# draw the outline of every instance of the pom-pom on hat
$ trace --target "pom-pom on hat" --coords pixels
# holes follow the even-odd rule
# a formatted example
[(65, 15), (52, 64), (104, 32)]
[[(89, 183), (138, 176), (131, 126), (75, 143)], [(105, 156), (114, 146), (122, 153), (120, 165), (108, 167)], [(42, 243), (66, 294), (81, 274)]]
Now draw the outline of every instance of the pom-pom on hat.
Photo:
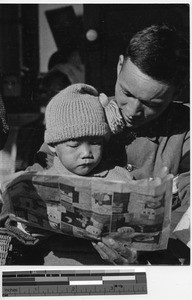
[(104, 110), (99, 100), (99, 95), (96, 89), (91, 86), (86, 84), (79, 84), (73, 84), (63, 90), (53, 97), (47, 106), (45, 114), (46, 127), (45, 134), (45, 142), (48, 144), (63, 142), (72, 139), (89, 136), (98, 136), (103, 137), (107, 139), (109, 135), (110, 130), (108, 125), (106, 121)]

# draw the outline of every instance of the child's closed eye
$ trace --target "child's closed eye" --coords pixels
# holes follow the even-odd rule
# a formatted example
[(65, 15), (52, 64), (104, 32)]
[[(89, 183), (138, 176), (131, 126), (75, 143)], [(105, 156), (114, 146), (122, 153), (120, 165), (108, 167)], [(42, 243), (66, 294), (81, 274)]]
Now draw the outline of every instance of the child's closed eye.
[(75, 148), (79, 146), (79, 142), (77, 141), (69, 141), (68, 143), (67, 141), (67, 146), (73, 148)]

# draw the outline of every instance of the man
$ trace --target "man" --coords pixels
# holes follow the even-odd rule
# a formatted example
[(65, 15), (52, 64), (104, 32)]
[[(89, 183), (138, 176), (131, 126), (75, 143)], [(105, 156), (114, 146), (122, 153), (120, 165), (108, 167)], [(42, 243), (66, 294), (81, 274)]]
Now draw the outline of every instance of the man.
[[(185, 244), (189, 243), (189, 229), (184, 232), (188, 234), (180, 234), (175, 230), (189, 207), (189, 108), (181, 103), (175, 102), (183, 88), (188, 77), (189, 67), (189, 50), (187, 42), (173, 29), (164, 25), (152, 25), (136, 34), (131, 40), (127, 49), (125, 56), (121, 55), (120, 56), (117, 68), (117, 80), (115, 88), (115, 97), (111, 99), (107, 99), (106, 95), (101, 94), (101, 101), (105, 108), (107, 119), (113, 133), (109, 143), (106, 159), (112, 160), (118, 165), (124, 166), (136, 180), (144, 178), (156, 177), (161, 176), (161, 170), (165, 169), (174, 175), (174, 189), (173, 208), (171, 230), (171, 237), (178, 238), (178, 243)], [(103, 241), (93, 245), (100, 254), (103, 259), (115, 262), (117, 264), (127, 264), (135, 253), (121, 248), (113, 239), (103, 238)], [(162, 263), (179, 264), (177, 257), (179, 253), (174, 253), (169, 249), (165, 252), (156, 254), (163, 259), (157, 261), (154, 254), (153, 263)], [(39, 163), (44, 156), (50, 165), (51, 157), (45, 145), (44, 144), (37, 156)], [(171, 247), (173, 250), (176, 240), (171, 239), (168, 248), (171, 242)]]
[[(189, 158), (189, 108), (181, 103), (175, 102), (183, 88), (188, 78), (189, 60), (189, 51), (187, 42), (173, 29), (164, 25), (160, 26), (151, 26), (139, 32), (131, 39), (125, 56), (121, 55), (118, 62), (117, 71), (118, 76), (115, 88), (115, 98), (108, 101), (101, 94), (101, 100), (105, 108), (109, 124), (112, 130), (116, 134), (112, 136), (109, 145), (108, 156), (117, 163), (126, 165), (127, 169), (135, 179), (161, 176), (159, 172), (163, 167), (167, 167), (168, 171), (174, 175), (174, 187), (173, 208), (171, 224), (171, 237), (177, 238), (185, 244), (189, 242), (190, 235), (189, 228), (189, 219), (187, 222), (187, 230), (180, 231), (174, 230), (179, 223), (182, 230), (182, 218), (184, 214), (186, 224), (186, 215), (189, 216), (188, 212), (189, 200), (189, 171), (190, 165)], [(107, 248), (104, 244), (111, 246), (105, 238), (105, 243), (95, 247), (105, 259), (111, 255), (114, 259), (119, 258)], [(118, 245), (111, 241), (114, 248), (119, 252)], [(177, 246), (174, 240), (170, 240), (170, 243)], [(164, 263), (167, 260), (163, 258)]]

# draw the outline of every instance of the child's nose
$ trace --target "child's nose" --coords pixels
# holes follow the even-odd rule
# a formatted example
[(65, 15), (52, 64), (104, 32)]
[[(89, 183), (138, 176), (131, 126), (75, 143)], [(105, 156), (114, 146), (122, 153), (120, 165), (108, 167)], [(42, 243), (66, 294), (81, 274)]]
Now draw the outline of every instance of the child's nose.
[(81, 148), (81, 154), (82, 158), (86, 158), (89, 157), (87, 158), (93, 157), (92, 151), (90, 145), (84, 144), (83, 144)]

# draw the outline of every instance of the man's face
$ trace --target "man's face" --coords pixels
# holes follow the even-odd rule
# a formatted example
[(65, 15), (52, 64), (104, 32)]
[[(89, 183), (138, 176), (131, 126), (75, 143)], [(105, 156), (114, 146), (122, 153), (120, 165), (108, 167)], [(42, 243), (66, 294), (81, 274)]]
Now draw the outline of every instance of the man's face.
[(135, 65), (128, 59), (123, 63), (124, 57), (120, 56), (118, 67), (118, 76), (115, 89), (115, 97), (124, 119), (127, 127), (136, 128), (141, 126), (156, 118), (166, 109), (169, 104), (173, 99), (174, 91), (174, 87), (153, 79), (144, 73)]
[(71, 172), (75, 174), (83, 176), (89, 174), (99, 163), (101, 161), (103, 149), (103, 138), (99, 137), (88, 137), (84, 138), (81, 138), (67, 141), (56, 145), (55, 148), (57, 155), (64, 166)]

